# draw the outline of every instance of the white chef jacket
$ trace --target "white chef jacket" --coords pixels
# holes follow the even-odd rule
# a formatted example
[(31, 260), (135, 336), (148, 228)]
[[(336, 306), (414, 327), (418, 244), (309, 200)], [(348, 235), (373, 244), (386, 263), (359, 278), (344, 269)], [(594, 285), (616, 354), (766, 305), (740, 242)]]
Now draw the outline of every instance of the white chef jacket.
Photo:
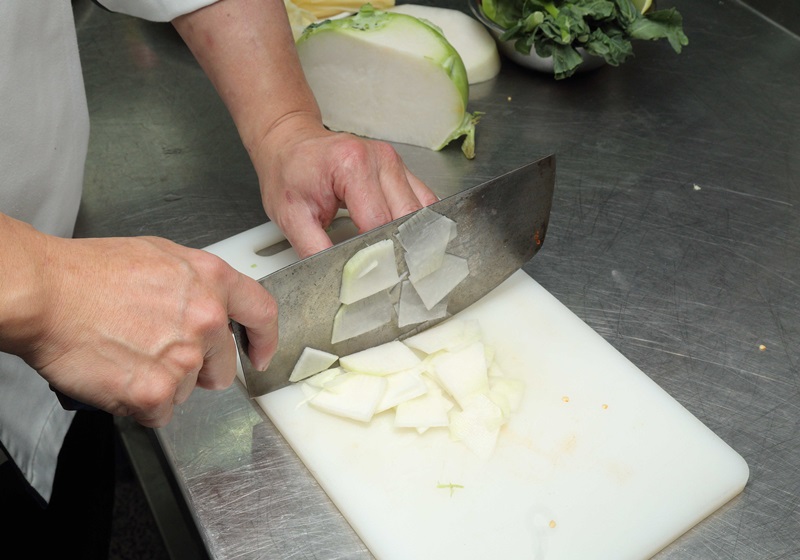
[[(0, 211), (14, 218), (28, 222), (41, 232), (64, 237), (71, 236), (79, 207), (89, 132), (89, 123), (71, 0), (0, 0)], [(47, 382), (18, 357), (0, 353), (0, 442), (31, 485), (46, 502), (50, 498), (58, 454), (75, 412), (63, 410)], [(98, 0), (108, 9), (155, 21), (167, 21), (213, 3), (218, 0)]]

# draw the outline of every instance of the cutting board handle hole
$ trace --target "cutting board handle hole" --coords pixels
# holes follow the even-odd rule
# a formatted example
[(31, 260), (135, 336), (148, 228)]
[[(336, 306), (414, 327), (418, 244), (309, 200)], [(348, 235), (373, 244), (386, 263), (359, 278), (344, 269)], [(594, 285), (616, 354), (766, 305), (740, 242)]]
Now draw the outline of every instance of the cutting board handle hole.
[(256, 251), (256, 255), (263, 257), (271, 257), (291, 248), (290, 243), (285, 239), (282, 240)]
[[(329, 236), (334, 244), (340, 243), (358, 235), (358, 229), (350, 218), (346, 211), (340, 211), (327, 230)], [(285, 238), (256, 251), (255, 254), (262, 257), (271, 257), (292, 248), (290, 244)]]

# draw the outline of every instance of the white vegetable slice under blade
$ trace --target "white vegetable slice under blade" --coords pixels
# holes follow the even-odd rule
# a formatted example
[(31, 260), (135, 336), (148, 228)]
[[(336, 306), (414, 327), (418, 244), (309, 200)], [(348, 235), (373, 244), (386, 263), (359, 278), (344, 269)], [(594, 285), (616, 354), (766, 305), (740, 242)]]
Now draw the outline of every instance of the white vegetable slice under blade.
[(389, 293), (384, 290), (350, 304), (341, 304), (334, 317), (331, 342), (333, 344), (355, 337), (380, 327), (392, 321), (394, 314), (394, 310)]
[(390, 9), (390, 11), (406, 14), (429, 21), (441, 29), (444, 35), (459, 53), (464, 63), (470, 85), (493, 79), (500, 71), (501, 63), (496, 42), (483, 25), (467, 14), (458, 10), (413, 4), (403, 4)]
[(359, 421), (366, 422), (370, 421), (385, 391), (387, 383), (385, 378), (377, 376), (347, 372), (336, 378), (335, 388), (323, 388), (308, 401), (311, 406), (328, 413)]
[(457, 51), (437, 28), (414, 17), (398, 13), (376, 11), (366, 4), (353, 16), (324, 22), (309, 26), (297, 42), (297, 49), (305, 75), (321, 109), (324, 124), (332, 129), (385, 140), (404, 143), (440, 150), (452, 140), (465, 136), (461, 149), (468, 158), (474, 157), (475, 124), (478, 117), (467, 112), (469, 87), (466, 70)]
[(413, 286), (409, 281), (402, 282), (401, 294), (398, 309), (398, 326), (401, 328), (410, 325), (443, 318), (447, 315), (447, 298), (443, 299), (429, 310), (424, 304)]
[[(427, 209), (423, 209), (400, 227), (397, 236), (402, 246), (406, 249), (405, 260), (409, 273), (409, 277), (412, 282), (418, 281), (441, 267), (443, 263), (447, 247), (455, 227), (455, 222), (447, 217), (437, 214)], [(427, 214), (433, 214), (432, 220)]]
[(390, 239), (386, 239), (360, 250), (348, 260), (343, 269), (340, 293), (340, 301), (344, 304), (350, 304), (392, 287), (400, 281), (397, 269), (394, 250), (394, 242)]
[(466, 259), (450, 254), (445, 254), (443, 263), (440, 268), (417, 281), (411, 280), (411, 281), (424, 304), (428, 309), (432, 309), (437, 303), (443, 299), (462, 281), (469, 276), (469, 272), (468, 263)]
[(370, 374), (376, 376), (386, 375), (413, 368), (421, 363), (421, 359), (408, 347), (399, 341), (392, 341), (387, 343), (369, 348), (340, 358), (339, 363), (346, 371)]
[(329, 368), (339, 358), (336, 355), (310, 347), (306, 347), (301, 354), (292, 371), (289, 378), (289, 382), (296, 382), (305, 379), (321, 372)]

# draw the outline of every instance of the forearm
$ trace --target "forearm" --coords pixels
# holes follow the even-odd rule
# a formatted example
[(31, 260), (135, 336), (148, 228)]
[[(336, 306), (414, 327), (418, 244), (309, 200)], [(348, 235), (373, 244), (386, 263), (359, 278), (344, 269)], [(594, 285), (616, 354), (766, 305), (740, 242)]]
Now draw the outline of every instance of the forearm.
[(214, 4), (175, 19), (173, 24), (185, 41), (214, 85), (231, 114), (246, 148), (251, 154), (256, 150), (265, 136), (289, 118), (297, 116), (308, 116), (308, 122), (321, 123), (318, 106), (302, 72), (284, 5), (282, 0), (222, 0)]

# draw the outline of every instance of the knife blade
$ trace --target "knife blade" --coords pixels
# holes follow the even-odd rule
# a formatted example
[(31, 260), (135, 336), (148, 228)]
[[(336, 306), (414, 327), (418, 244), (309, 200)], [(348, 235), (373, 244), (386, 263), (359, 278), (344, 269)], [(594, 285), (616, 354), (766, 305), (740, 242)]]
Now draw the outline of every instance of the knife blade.
[[(426, 208), (456, 221), (458, 234), (447, 247), (447, 252), (467, 259), (469, 274), (448, 296), (447, 317), (439, 320), (400, 328), (395, 321), (362, 335), (332, 345), (331, 340), (333, 318), (340, 304), (339, 295), (344, 264), (356, 253), (367, 246), (388, 239), (394, 239), (399, 227), (416, 213), (405, 216), (285, 267), (260, 279), (259, 283), (269, 291), (278, 304), (279, 346), (269, 366), (264, 372), (254, 368), (247, 355), (247, 335), (243, 325), (231, 322), (249, 397), (256, 397), (287, 386), (292, 369), (305, 348), (310, 347), (342, 356), (386, 342), (404, 338), (429, 327), (464, 309), (491, 291), (533, 257), (542, 245), (547, 230), (555, 183), (555, 155), (549, 155), (489, 181), (440, 200)], [(399, 243), (395, 243), (396, 262), (401, 276), (407, 271)]]

